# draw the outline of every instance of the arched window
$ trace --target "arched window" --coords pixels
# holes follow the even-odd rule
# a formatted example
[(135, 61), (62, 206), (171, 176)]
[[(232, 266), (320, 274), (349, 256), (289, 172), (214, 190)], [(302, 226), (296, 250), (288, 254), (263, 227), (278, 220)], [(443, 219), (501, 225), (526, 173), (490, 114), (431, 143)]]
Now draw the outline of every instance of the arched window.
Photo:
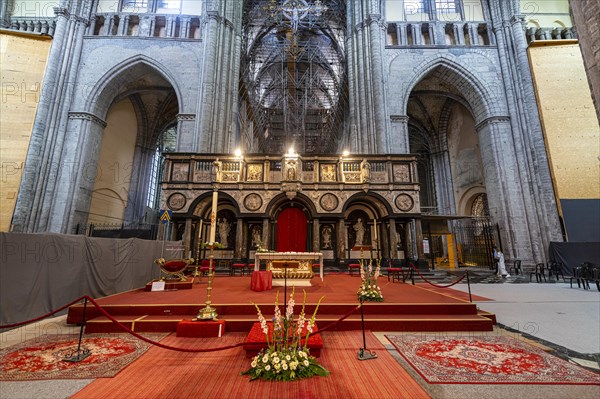
[(159, 185), (163, 179), (164, 167), (164, 158), (163, 153), (168, 152), (172, 152), (176, 150), (177, 136), (177, 130), (175, 124), (165, 130), (160, 136), (157, 146), (152, 158), (149, 187), (146, 200), (146, 206), (153, 209), (159, 209), (160, 196)]

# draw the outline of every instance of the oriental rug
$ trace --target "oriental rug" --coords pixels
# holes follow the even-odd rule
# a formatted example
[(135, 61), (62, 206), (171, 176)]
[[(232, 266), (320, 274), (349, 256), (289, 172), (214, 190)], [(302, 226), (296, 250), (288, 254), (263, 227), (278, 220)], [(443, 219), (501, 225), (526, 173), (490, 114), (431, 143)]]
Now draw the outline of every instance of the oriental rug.
[(594, 373), (547, 353), (540, 349), (513, 338), (501, 336), (463, 337), (444, 337), (428, 335), (386, 335), (387, 339), (391, 342), (401, 355), (428, 383), (435, 384), (555, 384), (600, 385), (600, 374)]
[[(78, 336), (68, 335), (46, 335), (23, 342), (0, 350), (0, 381), (14, 381), (60, 379), (91, 379), (105, 377), (113, 377), (128, 365), (148, 350), (150, 344), (126, 334), (111, 334), (107, 335), (91, 334), (83, 337), (81, 349), (90, 350), (90, 356), (79, 362), (69, 362), (62, 360), (76, 353), (78, 346)], [(168, 334), (143, 334), (148, 338), (157, 342)]]

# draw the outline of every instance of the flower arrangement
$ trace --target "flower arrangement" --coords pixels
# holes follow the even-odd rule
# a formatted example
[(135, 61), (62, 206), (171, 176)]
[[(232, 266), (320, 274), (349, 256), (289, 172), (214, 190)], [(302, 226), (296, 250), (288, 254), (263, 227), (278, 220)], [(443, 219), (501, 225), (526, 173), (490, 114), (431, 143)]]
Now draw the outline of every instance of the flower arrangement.
[(256, 251), (258, 253), (268, 253), (275, 252), (275, 251), (267, 249), (268, 248), (263, 248), (262, 246), (258, 245)]
[(383, 295), (377, 281), (380, 274), (380, 260), (377, 260), (377, 264), (374, 271), (373, 268), (373, 262), (371, 258), (366, 269), (363, 260), (360, 261), (361, 285), (357, 292), (358, 298), (360, 302), (370, 301), (375, 302), (383, 302)]
[(224, 249), (225, 247), (224, 245), (218, 242), (205, 242), (201, 244), (202, 248), (211, 248), (211, 247), (215, 249)]
[(258, 305), (254, 304), (258, 313), (258, 318), (266, 338), (267, 346), (266, 350), (262, 350), (252, 359), (251, 368), (241, 374), (250, 375), (252, 380), (259, 379), (270, 381), (292, 381), (317, 375), (326, 376), (330, 373), (318, 363), (316, 358), (310, 355), (308, 347), (308, 339), (314, 328), (317, 311), (323, 297), (319, 301), (311, 318), (306, 320), (305, 313), (306, 292), (304, 292), (304, 301), (298, 318), (294, 320), (294, 291), (293, 289), (286, 307), (285, 315), (281, 314), (278, 303), (278, 293), (276, 297), (274, 315), (272, 323), (267, 322)]

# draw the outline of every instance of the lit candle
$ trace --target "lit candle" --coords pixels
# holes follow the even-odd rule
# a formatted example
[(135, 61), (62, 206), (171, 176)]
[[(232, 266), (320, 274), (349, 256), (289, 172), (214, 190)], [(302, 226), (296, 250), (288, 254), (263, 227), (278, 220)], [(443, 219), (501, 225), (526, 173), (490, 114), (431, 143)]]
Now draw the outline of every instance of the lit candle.
[(218, 197), (218, 191), (215, 190), (213, 193), (212, 203), (211, 220), (210, 239), (209, 243), (211, 243), (211, 244), (215, 242), (216, 230), (217, 209)]

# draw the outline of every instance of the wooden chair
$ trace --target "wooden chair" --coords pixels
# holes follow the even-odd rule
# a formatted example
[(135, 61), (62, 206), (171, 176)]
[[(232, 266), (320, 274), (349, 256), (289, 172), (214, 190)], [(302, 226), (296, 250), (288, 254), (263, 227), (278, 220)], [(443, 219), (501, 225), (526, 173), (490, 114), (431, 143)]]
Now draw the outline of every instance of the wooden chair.
[(539, 263), (535, 265), (535, 269), (529, 273), (530, 281), (531, 283), (532, 279), (532, 276), (535, 275), (536, 277), (536, 282), (541, 283), (542, 277), (545, 283), (546, 282), (545, 271), (545, 264), (543, 263)]
[(566, 281), (565, 277), (562, 271), (562, 262), (550, 261), (548, 263), (548, 272), (549, 278), (551, 278), (553, 274), (556, 278), (557, 282), (559, 281), (559, 277), (563, 277), (562, 278), (565, 283)]
[(388, 281), (390, 281), (390, 277), (393, 283), (396, 279), (400, 281), (402, 275), (402, 279), (404, 276), (404, 272), (401, 264), (398, 264), (394, 265), (394, 263), (391, 258), (388, 261), (388, 266), (386, 269)]
[(241, 276), (243, 276), (247, 267), (246, 263), (238, 263), (232, 262), (230, 266), (230, 276), (235, 276), (237, 272), (238, 271), (239, 271)]
[(511, 271), (515, 274), (514, 275), (524, 274), (523, 273), (521, 266), (521, 260), (515, 260), (513, 266), (512, 265), (509, 269), (509, 274)]
[(349, 263), (348, 266), (349, 275), (351, 276), (354, 275), (354, 271), (358, 271), (357, 272), (360, 277), (360, 264), (358, 263)]
[[(208, 275), (210, 270), (209, 271), (210, 260), (208, 259), (204, 259), (203, 261), (202, 259), (201, 265), (199, 270), (202, 275)], [(216, 261), (213, 259), (212, 269), (214, 270), (215, 269)]]

